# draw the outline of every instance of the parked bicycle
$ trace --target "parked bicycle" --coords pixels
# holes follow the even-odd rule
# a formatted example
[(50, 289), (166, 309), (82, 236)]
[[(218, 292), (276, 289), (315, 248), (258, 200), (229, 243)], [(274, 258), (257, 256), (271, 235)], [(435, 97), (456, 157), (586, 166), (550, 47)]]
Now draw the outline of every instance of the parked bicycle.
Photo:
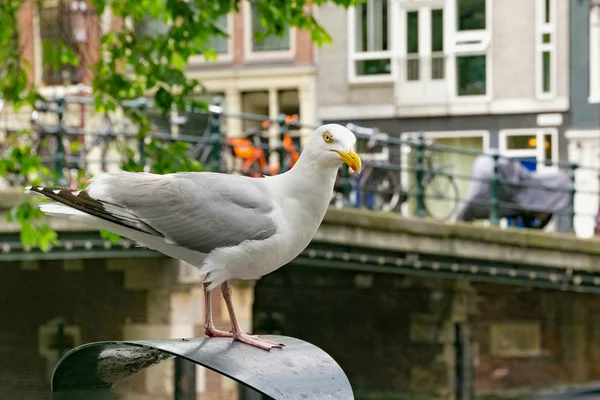
[[(393, 168), (389, 153), (388, 135), (380, 132), (377, 128), (366, 128), (350, 123), (345, 126), (358, 136), (357, 147), (365, 146), (357, 149), (363, 161), (363, 170), (361, 174), (353, 174), (350, 200), (354, 206), (387, 212), (398, 212), (401, 206), (410, 197), (416, 197), (419, 185), (416, 176), (406, 188), (402, 185), (400, 168)], [(430, 217), (441, 220), (447, 219), (454, 215), (459, 203), (458, 187), (453, 177), (444, 171), (452, 167), (451, 165), (434, 166), (434, 162), (431, 149), (434, 143), (430, 140), (425, 142), (425, 150), (423, 156), (423, 171), (420, 184), (423, 189), (424, 207), (426, 212)], [(336, 185), (336, 194), (335, 203), (339, 205), (340, 197), (340, 188), (343, 188), (343, 180), (339, 179)], [(379, 152), (373, 151), (377, 147), (381, 147)], [(409, 152), (413, 152), (415, 148), (411, 147)]]
[[(266, 119), (261, 124), (261, 128), (252, 128), (247, 130), (245, 138), (223, 138), (219, 161), (219, 168), (221, 172), (230, 173), (237, 173), (248, 176), (258, 177), (279, 174), (282, 165), (279, 160), (274, 164), (270, 164), (268, 158), (268, 144), (264, 143), (266, 138), (266, 134), (274, 122)], [(202, 165), (209, 165), (213, 155), (214, 143), (210, 142), (211, 132), (207, 129), (203, 134), (198, 144), (192, 151), (192, 155), (198, 159)], [(299, 153), (296, 149), (292, 135), (288, 133), (283, 136), (282, 150), (284, 170), (288, 170), (295, 164), (299, 157)], [(299, 128), (298, 115), (286, 115), (285, 124), (291, 129)]]

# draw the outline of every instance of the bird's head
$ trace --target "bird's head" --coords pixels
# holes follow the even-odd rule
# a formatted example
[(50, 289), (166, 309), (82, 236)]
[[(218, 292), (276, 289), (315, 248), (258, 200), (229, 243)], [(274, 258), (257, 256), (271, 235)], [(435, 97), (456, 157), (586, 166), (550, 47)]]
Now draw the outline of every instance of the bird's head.
[(349, 129), (337, 124), (327, 124), (316, 129), (312, 134), (303, 152), (308, 151), (312, 157), (316, 159), (319, 164), (329, 167), (338, 167), (343, 163), (347, 164), (350, 168), (356, 172), (360, 172), (362, 167), (362, 163), (360, 158), (353, 150), (356, 140), (355, 136)]

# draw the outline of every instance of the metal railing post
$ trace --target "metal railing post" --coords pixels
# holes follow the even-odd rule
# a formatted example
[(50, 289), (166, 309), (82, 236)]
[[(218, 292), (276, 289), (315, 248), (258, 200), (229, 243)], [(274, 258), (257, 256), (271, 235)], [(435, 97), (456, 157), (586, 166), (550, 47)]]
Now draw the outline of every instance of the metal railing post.
[(138, 161), (139, 165), (143, 168), (141, 169), (144, 170), (146, 163), (145, 146), (146, 134), (139, 134), (138, 137), (138, 149), (139, 157)]
[[(138, 147), (139, 157), (138, 162), (141, 167), (143, 171), (145, 171), (146, 163), (146, 156), (145, 151), (146, 139), (149, 132), (145, 130), (138, 134)], [(137, 108), (140, 113), (147, 111), (146, 106), (144, 102), (135, 104), (134, 102), (133, 107)]]
[(341, 169), (342, 180), (343, 206), (347, 207), (351, 206), (352, 202), (351, 203), (350, 197), (352, 189), (352, 179), (350, 175), (349, 168), (345, 163)]
[(575, 195), (576, 191), (575, 186), (575, 172), (578, 167), (577, 163), (570, 163), (569, 168), (569, 174), (571, 185), (569, 192), (569, 216), (568, 214), (569, 220), (569, 233), (575, 233), (574, 219), (575, 217)]
[(424, 151), (425, 147), (424, 140), (424, 136), (423, 132), (419, 132), (417, 138), (417, 143), (416, 147), (417, 151), (416, 160), (416, 178), (417, 184), (416, 203), (416, 207), (415, 216), (423, 217), (427, 215), (424, 198), (425, 196), (423, 183), (424, 171)]
[(213, 98), (213, 105), (219, 107), (219, 111), (210, 111), (211, 121), (210, 131), (211, 133), (211, 141), (212, 145), (211, 154), (211, 169), (216, 172), (221, 172), (221, 164), (220, 160), (221, 156), (221, 113), (220, 108), (222, 104), (222, 99), (219, 95)]
[(279, 140), (278, 144), (277, 151), (279, 155), (279, 173), (286, 172), (285, 159), (285, 149), (283, 144), (284, 142), (284, 138), (287, 133), (288, 129), (286, 122), (286, 115), (282, 113), (278, 116), (277, 120), (279, 127)]
[(499, 198), (499, 188), (500, 184), (499, 173), (499, 159), (500, 155), (497, 149), (493, 149), (491, 152), (494, 164), (493, 172), (493, 176), (490, 183), (491, 193), (490, 207), (491, 205), (490, 220), (491, 225), (499, 225), (500, 221)]
[(68, 186), (68, 182), (64, 174), (64, 170), (66, 167), (66, 157), (64, 144), (63, 140), (65, 135), (64, 123), (65, 103), (65, 99), (61, 97), (56, 100), (57, 106), (58, 126), (58, 130), (56, 131), (57, 151), (55, 157), (55, 168), (58, 175), (58, 186)]

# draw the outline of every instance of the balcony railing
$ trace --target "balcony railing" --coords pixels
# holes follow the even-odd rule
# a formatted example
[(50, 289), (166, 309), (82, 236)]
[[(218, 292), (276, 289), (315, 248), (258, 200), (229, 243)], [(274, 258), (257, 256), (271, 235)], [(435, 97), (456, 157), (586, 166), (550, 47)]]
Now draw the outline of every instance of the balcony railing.
[[(574, 183), (577, 165), (572, 163), (540, 161), (544, 165), (555, 165), (556, 171), (541, 177), (527, 170), (517, 161), (504, 157), (496, 152), (488, 153), (440, 145), (420, 134), (410, 140), (400, 139), (400, 133), (386, 134), (374, 129), (348, 124), (357, 137), (357, 150), (363, 159), (363, 172), (359, 175), (351, 173), (343, 166), (330, 203), (336, 207), (355, 207), (444, 220), (481, 221), (498, 226), (502, 220), (511, 225), (542, 229), (552, 220), (559, 220), (559, 230), (574, 232), (576, 218), (596, 220), (596, 215), (577, 213), (574, 202), (577, 195), (598, 202), (599, 193), (595, 191), (576, 190)], [(259, 176), (281, 173), (289, 169), (299, 156), (301, 131), (314, 128), (300, 125), (296, 116), (281, 115), (276, 121), (261, 115), (229, 113), (217, 103), (209, 106), (207, 110), (189, 113), (170, 119), (170, 125), (185, 127), (185, 136), (156, 129), (141, 137), (136, 126), (126, 120), (116, 121), (103, 115), (97, 130), (66, 126), (64, 115), (65, 104), (91, 103), (89, 98), (66, 98), (50, 102), (44, 111), (58, 115), (55, 124), (44, 124), (34, 120), (28, 132), (33, 152), (41, 158), (42, 163), (57, 172), (65, 185), (76, 184), (74, 177), (122, 168), (125, 160), (136, 165), (137, 170), (151, 170), (154, 160), (150, 159), (147, 147), (150, 137), (162, 143), (182, 143), (186, 145), (186, 156), (199, 162), (203, 169), (229, 173)], [(255, 122), (258, 128), (246, 130), (244, 137), (226, 135), (223, 121), (232, 118)], [(186, 125), (190, 117), (204, 115), (205, 126)], [(462, 165), (470, 165), (473, 173), (455, 172), (458, 156)], [(26, 185), (7, 170), (4, 177), (13, 185)], [(143, 104), (147, 113), (151, 105), (133, 101), (129, 106), (138, 107)], [(14, 132), (9, 134), (2, 152), (10, 151), (6, 146)], [(446, 162), (449, 157), (455, 161)]]
[(418, 54), (409, 54), (404, 58), (400, 59), (400, 67), (403, 72), (405, 80), (409, 82), (416, 82), (425, 79), (425, 78), (433, 80), (443, 80), (446, 78), (445, 69), (445, 63), (446, 59), (443, 52), (435, 52), (428, 56), (421, 56)]

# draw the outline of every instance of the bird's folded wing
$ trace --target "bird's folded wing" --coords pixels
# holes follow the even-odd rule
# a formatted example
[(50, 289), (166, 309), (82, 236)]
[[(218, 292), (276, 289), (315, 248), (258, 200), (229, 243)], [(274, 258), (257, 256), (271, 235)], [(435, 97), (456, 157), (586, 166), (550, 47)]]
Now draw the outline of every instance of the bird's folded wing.
[(259, 240), (268, 238), (277, 231), (277, 225), (270, 214), (276, 206), (262, 180), (229, 175), (208, 173), (183, 173), (160, 175), (141, 173), (118, 172), (101, 174), (95, 177), (88, 189), (82, 192), (64, 189), (36, 188), (30, 189), (51, 199), (111, 222), (163, 237), (169, 243), (207, 254), (215, 248), (234, 246), (246, 240)]

